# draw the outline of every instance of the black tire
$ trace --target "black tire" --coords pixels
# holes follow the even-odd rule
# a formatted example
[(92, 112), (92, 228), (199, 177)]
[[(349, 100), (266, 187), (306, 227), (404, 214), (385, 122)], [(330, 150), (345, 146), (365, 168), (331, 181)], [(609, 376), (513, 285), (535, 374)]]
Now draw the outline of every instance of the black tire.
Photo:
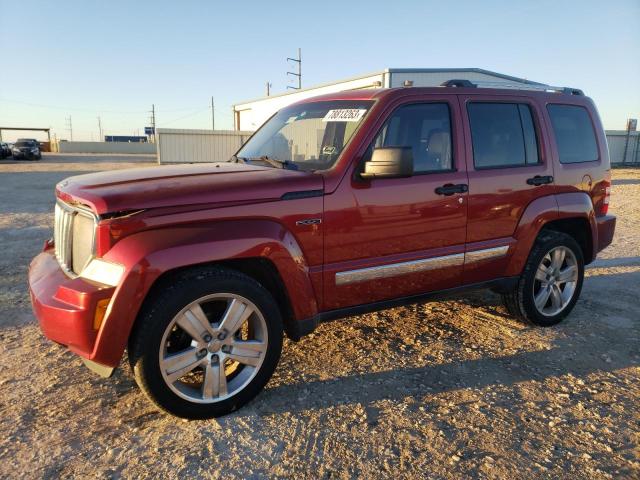
[[(217, 417), (230, 413), (250, 401), (260, 392), (270, 379), (278, 363), (281, 354), (283, 337), (283, 325), (280, 311), (275, 301), (268, 291), (253, 279), (237, 271), (220, 268), (195, 268), (176, 275), (164, 281), (150, 292), (140, 313), (129, 341), (128, 351), (129, 359), (136, 381), (140, 388), (157, 407), (169, 413), (183, 418), (198, 419)], [(199, 403), (185, 399), (175, 393), (166, 382), (161, 371), (159, 354), (163, 345), (163, 336), (176, 315), (192, 302), (208, 295), (221, 292), (238, 295), (247, 299), (259, 310), (265, 320), (268, 337), (266, 352), (263, 360), (252, 380), (236, 393), (228, 398), (219, 400), (214, 403)]]
[[(556, 325), (566, 317), (573, 309), (580, 295), (584, 276), (584, 256), (581, 248), (571, 236), (560, 232), (552, 231), (543, 231), (536, 240), (528, 258), (527, 262), (514, 290), (502, 295), (503, 302), (509, 314), (529, 324), (546, 327)], [(558, 314), (552, 315), (543, 315), (535, 305), (534, 296), (534, 283), (537, 270), (543, 259), (549, 252), (558, 247), (564, 247), (570, 249), (577, 262), (577, 281), (571, 298)]]

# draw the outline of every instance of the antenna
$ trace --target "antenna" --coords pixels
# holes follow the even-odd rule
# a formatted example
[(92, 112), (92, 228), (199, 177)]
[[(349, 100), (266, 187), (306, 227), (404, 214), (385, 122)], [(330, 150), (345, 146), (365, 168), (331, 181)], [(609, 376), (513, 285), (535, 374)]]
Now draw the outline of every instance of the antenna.
[(298, 73), (288, 71), (286, 75), (291, 75), (297, 77), (298, 81), (298, 87), (288, 85), (287, 88), (292, 89), (300, 90), (302, 87), (302, 73), (301, 64), (302, 66), (301, 50), (302, 49), (298, 48), (298, 58), (292, 58), (288, 57), (286, 61), (291, 61), (297, 63), (297, 67)]
[(99, 134), (99, 141), (104, 141), (103, 132), (101, 124), (101, 118), (99, 115), (97, 118), (98, 122)]
[(211, 103), (212, 121), (212, 130), (216, 131), (215, 130), (215, 120), (214, 111), (215, 113), (214, 106), (214, 99), (212, 95), (211, 99)]
[(70, 136), (70, 141), (73, 141), (73, 135), (72, 124), (72, 120), (71, 116), (70, 116), (66, 118), (67, 128), (69, 130)]
[(152, 136), (153, 142), (151, 143), (155, 143), (155, 133), (156, 127), (155, 108), (155, 104), (152, 104), (152, 110), (150, 111), (151, 115), (150, 122), (151, 120), (152, 132)]

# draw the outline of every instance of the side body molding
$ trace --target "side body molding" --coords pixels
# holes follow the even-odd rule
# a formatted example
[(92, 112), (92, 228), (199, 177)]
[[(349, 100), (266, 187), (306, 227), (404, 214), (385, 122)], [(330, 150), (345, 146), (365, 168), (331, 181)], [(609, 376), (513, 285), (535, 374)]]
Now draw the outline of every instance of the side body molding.
[[(516, 241), (510, 262), (505, 275), (518, 275), (522, 272), (530, 251), (540, 231), (547, 223), (565, 218), (584, 218), (589, 222), (593, 244), (597, 247), (597, 228), (592, 201), (586, 192), (572, 192), (540, 197), (529, 204), (523, 213), (514, 234)], [(596, 253), (594, 248), (594, 258)]]
[(125, 277), (115, 292), (111, 305), (120, 306), (118, 310), (108, 311), (96, 341), (91, 359), (106, 365), (117, 366), (122, 356), (135, 319), (146, 296), (155, 281), (164, 273), (174, 269), (225, 260), (249, 258), (262, 258), (271, 261), (278, 271), (288, 293), (297, 297), (291, 303), (295, 320), (313, 317), (318, 313), (317, 301), (309, 274), (309, 269), (302, 250), (295, 237), (281, 224), (267, 220), (219, 221), (205, 225), (177, 227), (149, 230), (126, 237), (119, 242), (105, 255), (105, 259), (123, 264), (126, 268)]

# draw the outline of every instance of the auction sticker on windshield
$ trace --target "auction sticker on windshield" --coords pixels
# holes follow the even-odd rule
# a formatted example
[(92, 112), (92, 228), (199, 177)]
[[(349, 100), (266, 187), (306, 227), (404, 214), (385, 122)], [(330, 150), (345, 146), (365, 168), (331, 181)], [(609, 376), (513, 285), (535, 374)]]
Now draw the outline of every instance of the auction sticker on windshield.
[(358, 122), (363, 117), (367, 110), (365, 109), (332, 109), (327, 112), (323, 119), (323, 122)]

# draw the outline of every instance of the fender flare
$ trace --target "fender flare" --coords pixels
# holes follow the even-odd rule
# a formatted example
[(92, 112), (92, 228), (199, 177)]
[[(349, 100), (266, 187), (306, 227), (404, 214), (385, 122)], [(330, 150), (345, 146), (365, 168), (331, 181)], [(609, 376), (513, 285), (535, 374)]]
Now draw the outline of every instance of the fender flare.
[(160, 276), (174, 269), (233, 259), (260, 258), (270, 260), (277, 270), (289, 295), (296, 298), (291, 306), (296, 320), (313, 317), (318, 313), (318, 305), (304, 254), (294, 235), (279, 223), (268, 220), (220, 221), (205, 225), (173, 227), (143, 231), (126, 237), (119, 241), (103, 258), (124, 265), (125, 273), (115, 293), (100, 330), (90, 359), (109, 366), (117, 366), (127, 345), (128, 339), (138, 313), (149, 291)]
[(597, 244), (597, 226), (592, 201), (587, 192), (572, 192), (550, 195), (537, 198), (528, 205), (522, 215), (513, 235), (517, 242), (505, 275), (512, 276), (520, 275), (524, 267), (534, 243), (541, 230), (550, 222), (558, 220), (574, 218), (582, 218), (588, 221), (592, 240), (593, 250), (592, 254), (595, 259)]

